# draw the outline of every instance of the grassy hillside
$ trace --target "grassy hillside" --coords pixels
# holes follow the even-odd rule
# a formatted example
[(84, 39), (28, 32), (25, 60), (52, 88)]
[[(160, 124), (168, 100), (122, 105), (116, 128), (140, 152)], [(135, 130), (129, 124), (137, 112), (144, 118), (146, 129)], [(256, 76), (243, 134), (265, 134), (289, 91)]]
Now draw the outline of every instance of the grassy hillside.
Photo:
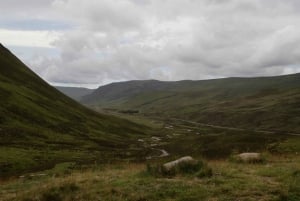
[(90, 94), (95, 90), (91, 89), (78, 87), (66, 87), (58, 86), (54, 86), (56, 89), (68, 96), (74, 99), (75, 100), (80, 101), (82, 97)]
[(196, 81), (163, 82), (154, 80), (121, 82), (99, 87), (96, 91), (82, 99), (82, 103), (98, 108), (111, 108), (119, 110), (139, 110), (139, 112), (148, 116), (157, 117), (163, 117), (167, 118), (172, 117), (191, 120), (203, 123), (249, 129), (255, 129), (270, 130), (281, 133), (293, 132), (300, 133), (300, 74), (289, 75), (273, 77), (242, 78), (231, 78), (210, 80)]
[(116, 158), (130, 158), (142, 154), (139, 150), (139, 146), (136, 139), (145, 135), (147, 128), (112, 116), (98, 114), (84, 107), (55, 89), (49, 85), (35, 74), (8, 50), (0, 44), (0, 146), (0, 176), (5, 176), (24, 171), (29, 171), (49, 167), (60, 161), (78, 161), (84, 163), (95, 161), (102, 161), (113, 160)]

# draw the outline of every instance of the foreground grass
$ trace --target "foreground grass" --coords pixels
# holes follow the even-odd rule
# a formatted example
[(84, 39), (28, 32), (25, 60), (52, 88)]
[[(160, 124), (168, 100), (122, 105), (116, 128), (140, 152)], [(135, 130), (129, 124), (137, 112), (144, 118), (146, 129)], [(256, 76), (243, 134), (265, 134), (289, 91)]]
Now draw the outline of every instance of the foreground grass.
[(295, 201), (300, 199), (300, 156), (296, 155), (292, 156), (270, 156), (268, 162), (264, 164), (242, 164), (229, 162), (225, 160), (209, 161), (209, 166), (213, 168), (214, 173), (212, 177), (199, 179), (191, 175), (179, 175), (171, 178), (159, 177), (155, 177), (146, 172), (146, 164), (117, 164), (101, 166), (96, 165), (87, 169), (76, 170), (72, 170), (73, 164), (65, 163), (51, 170), (37, 174), (41, 176), (30, 177), (30, 175), (10, 181), (4, 182), (0, 185), (0, 200), (7, 201), (13, 200), (30, 201), (40, 200), (45, 201), (96, 200), (114, 201), (129, 200), (135, 201), (148, 200), (172, 200), (185, 201), (208, 200), (282, 200)]

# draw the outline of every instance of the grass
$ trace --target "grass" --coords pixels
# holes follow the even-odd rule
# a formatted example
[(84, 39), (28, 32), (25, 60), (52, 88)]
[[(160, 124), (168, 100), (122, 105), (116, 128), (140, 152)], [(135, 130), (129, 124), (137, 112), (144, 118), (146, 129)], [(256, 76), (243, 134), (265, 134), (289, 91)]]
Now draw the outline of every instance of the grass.
[(277, 149), (279, 152), (288, 153), (286, 152), (291, 153), (300, 154), (300, 138), (298, 137), (292, 137), (288, 139), (287, 139), (284, 141), (277, 144)]
[(117, 111), (128, 110), (138, 110), (141, 114), (152, 117), (163, 117), (167, 119), (170, 117), (174, 117), (212, 124), (250, 129), (256, 129), (276, 131), (283, 134), (289, 132), (300, 133), (299, 123), (300, 121), (300, 101), (300, 74), (289, 75), (273, 77), (246, 78), (232, 78), (196, 81), (163, 82), (154, 80), (136, 81), (131, 81), (111, 84), (101, 87), (91, 94), (82, 99), (82, 103), (98, 108), (111, 108)]
[(239, 200), (243, 201), (250, 200), (260, 200), (264, 201), (273, 200), (286, 200), (293, 201), (299, 199), (299, 185), (300, 157), (292, 155), (279, 156), (277, 155), (271, 155), (268, 163), (264, 164), (240, 164), (228, 162), (227, 160), (216, 160), (208, 161), (208, 165), (213, 169), (213, 173), (212, 177), (199, 178), (194, 175), (186, 174), (180, 174), (171, 178), (157, 177), (150, 175), (144, 164), (124, 163), (109, 165), (94, 166), (87, 169), (72, 169), (67, 174), (63, 174), (59, 177), (53, 177), (49, 172), (45, 177), (21, 178), (0, 184), (0, 196), (3, 201), (16, 200), (56, 200), (60, 201), (79, 200), (104, 200), (108, 201), (113, 200), (117, 201), (126, 200), (136, 201), (141, 200), (174, 200), (178, 201), (189, 200)]
[(92, 161), (108, 161), (121, 159), (125, 158), (129, 160), (133, 158), (136, 160), (142, 157), (144, 158), (142, 148), (137, 142), (137, 139), (147, 137), (151, 132), (150, 128), (133, 122), (108, 115), (99, 114), (83, 106), (64, 95), (49, 85), (35, 74), (8, 50), (1, 45), (0, 48), (0, 162), (0, 177), (7, 177), (21, 174), (25, 172), (48, 168), (63, 161), (67, 162), (71, 161), (81, 163), (89, 163)]

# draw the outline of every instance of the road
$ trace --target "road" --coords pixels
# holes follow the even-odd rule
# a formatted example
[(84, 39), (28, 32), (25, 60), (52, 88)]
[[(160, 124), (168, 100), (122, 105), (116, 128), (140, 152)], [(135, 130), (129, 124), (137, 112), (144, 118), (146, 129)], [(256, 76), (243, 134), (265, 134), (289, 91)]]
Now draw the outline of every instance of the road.
[[(217, 125), (209, 124), (202, 123), (188, 120), (175, 118), (170, 118), (171, 120), (175, 120), (180, 121), (197, 125), (209, 127), (214, 128), (225, 129), (229, 130), (242, 131), (249, 131), (249, 129), (238, 128), (236, 127), (221, 126)], [(259, 130), (251, 130), (251, 131), (259, 133), (270, 134), (279, 134), (279, 133), (275, 131)], [(300, 136), (300, 133), (296, 133), (286, 132), (283, 134), (285, 135)]]

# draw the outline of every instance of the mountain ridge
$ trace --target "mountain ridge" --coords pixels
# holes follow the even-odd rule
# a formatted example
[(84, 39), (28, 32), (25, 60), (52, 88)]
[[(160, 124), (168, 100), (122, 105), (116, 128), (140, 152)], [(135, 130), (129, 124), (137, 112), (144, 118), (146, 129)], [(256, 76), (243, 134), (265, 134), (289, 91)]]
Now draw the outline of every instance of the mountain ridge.
[(91, 94), (83, 97), (82, 103), (97, 108), (110, 108), (120, 110), (137, 110), (146, 115), (168, 117), (184, 117), (185, 119), (225, 126), (231, 126), (236, 124), (242, 128), (254, 128), (267, 129), (281, 131), (289, 131), (299, 133), (300, 129), (298, 125), (300, 121), (298, 117), (300, 114), (299, 103), (300, 93), (300, 73), (279, 76), (259, 77), (244, 78), (236, 77), (209, 80), (191, 81), (187, 80), (170, 82), (158, 81), (134, 81), (115, 83), (100, 87)]

